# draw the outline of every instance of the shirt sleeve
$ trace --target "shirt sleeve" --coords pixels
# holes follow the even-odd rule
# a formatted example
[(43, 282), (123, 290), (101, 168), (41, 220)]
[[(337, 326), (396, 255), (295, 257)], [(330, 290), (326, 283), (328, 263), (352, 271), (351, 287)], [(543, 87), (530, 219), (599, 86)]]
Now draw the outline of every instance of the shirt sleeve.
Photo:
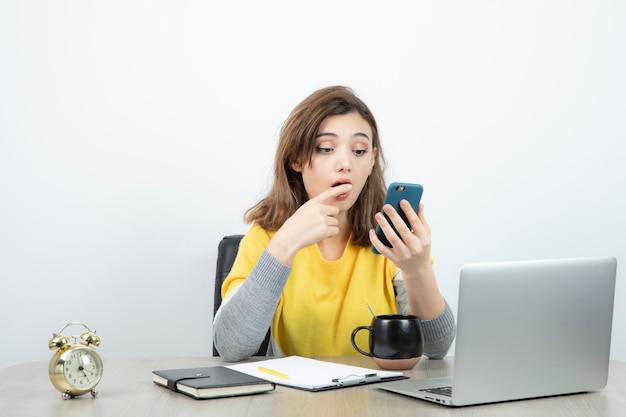
[[(438, 316), (429, 320), (422, 320), (421, 322), (424, 339), (424, 354), (432, 359), (440, 359), (446, 356), (456, 335), (456, 327), (454, 314), (445, 299), (445, 310)], [(393, 281), (396, 294), (396, 302), (398, 306), (398, 312), (401, 314), (408, 314), (408, 300), (400, 270)]]
[(213, 339), (217, 350), (226, 361), (240, 361), (253, 355), (262, 343), (269, 328), (279, 299), (292, 269), (282, 264), (264, 250), (248, 276), (238, 285), (227, 293), (215, 316), (213, 324)]

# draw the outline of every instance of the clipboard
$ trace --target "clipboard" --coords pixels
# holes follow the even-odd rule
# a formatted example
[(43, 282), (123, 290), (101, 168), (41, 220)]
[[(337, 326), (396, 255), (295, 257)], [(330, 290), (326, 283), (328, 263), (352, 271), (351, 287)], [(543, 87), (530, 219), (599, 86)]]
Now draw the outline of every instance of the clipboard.
[(297, 356), (290, 356), (280, 358), (229, 365), (228, 368), (273, 382), (279, 385), (315, 392), (362, 385), (409, 378), (401, 372), (380, 370), (353, 366)]

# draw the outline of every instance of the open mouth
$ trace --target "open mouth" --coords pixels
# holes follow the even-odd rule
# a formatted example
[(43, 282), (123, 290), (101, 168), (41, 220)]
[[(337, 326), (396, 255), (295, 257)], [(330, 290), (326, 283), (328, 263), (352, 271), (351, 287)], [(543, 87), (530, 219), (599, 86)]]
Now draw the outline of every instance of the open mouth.
[(332, 187), (336, 187), (345, 184), (350, 184), (352, 183), (348, 180), (339, 180), (333, 184)]
[[(346, 179), (339, 179), (341, 180), (337, 180), (332, 186), (333, 188), (339, 186), (346, 184), (351, 184), (351, 181), (350, 181)], [(350, 191), (346, 192), (337, 196), (337, 199), (342, 200), (343, 200), (347, 199), (350, 194)]]

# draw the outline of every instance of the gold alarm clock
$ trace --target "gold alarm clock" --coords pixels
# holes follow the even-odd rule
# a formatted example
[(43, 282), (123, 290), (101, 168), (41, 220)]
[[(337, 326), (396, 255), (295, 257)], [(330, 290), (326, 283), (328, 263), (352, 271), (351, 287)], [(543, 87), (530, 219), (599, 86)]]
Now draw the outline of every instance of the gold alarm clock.
[[(72, 322), (67, 324), (49, 340), (49, 350), (56, 350), (49, 362), (49, 376), (52, 383), (62, 394), (62, 399), (68, 399), (91, 392), (92, 397), (96, 397), (98, 393), (95, 388), (101, 380), (103, 372), (103, 363), (101, 357), (94, 348), (100, 345), (100, 340), (95, 331), (90, 329), (85, 325), (79, 322)], [(88, 330), (77, 336), (71, 336), (73, 342), (63, 332), (68, 326), (79, 325), (84, 327)]]

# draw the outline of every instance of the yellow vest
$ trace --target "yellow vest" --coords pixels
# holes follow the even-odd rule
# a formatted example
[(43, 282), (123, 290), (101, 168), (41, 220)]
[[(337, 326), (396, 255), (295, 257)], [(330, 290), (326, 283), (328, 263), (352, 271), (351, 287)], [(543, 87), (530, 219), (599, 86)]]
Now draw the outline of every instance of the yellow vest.
[[(317, 245), (312, 245), (299, 251), (294, 259), (290, 275), (277, 305), (272, 324), (272, 334), (277, 344), (286, 355), (315, 356), (341, 356), (358, 354), (351, 345), (350, 338), (353, 330), (358, 326), (371, 324), (372, 316), (367, 307), (367, 303), (377, 315), (396, 313), (397, 309), (393, 284), (393, 279), (397, 267), (383, 255), (374, 255), (369, 247), (361, 247), (348, 243), (341, 258), (335, 261), (327, 261), (323, 258)], [(245, 280), (275, 232), (267, 231), (254, 224), (240, 245), (238, 258), (223, 286), (222, 295), (226, 295)], [(368, 350), (368, 332), (362, 331), (356, 341), (362, 349)]]

